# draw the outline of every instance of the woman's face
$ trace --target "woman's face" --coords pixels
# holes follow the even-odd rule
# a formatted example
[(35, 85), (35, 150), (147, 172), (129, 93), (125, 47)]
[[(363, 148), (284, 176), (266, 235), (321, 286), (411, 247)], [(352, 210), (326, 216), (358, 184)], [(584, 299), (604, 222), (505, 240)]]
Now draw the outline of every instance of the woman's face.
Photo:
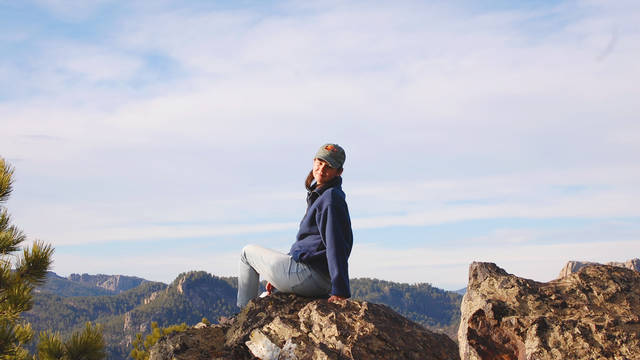
[(324, 160), (316, 158), (313, 163), (313, 176), (317, 184), (320, 185), (327, 183), (337, 176), (342, 175), (342, 169), (337, 169), (330, 167), (328, 163)]

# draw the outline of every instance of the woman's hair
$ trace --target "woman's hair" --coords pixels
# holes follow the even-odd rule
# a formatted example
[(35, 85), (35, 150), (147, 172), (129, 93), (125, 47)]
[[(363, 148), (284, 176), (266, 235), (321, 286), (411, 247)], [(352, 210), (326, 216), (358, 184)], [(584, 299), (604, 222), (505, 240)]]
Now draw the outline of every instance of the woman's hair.
[(306, 189), (310, 191), (311, 189), (311, 185), (314, 179), (313, 174), (313, 170), (311, 170), (307, 176), (305, 183), (305, 185)]

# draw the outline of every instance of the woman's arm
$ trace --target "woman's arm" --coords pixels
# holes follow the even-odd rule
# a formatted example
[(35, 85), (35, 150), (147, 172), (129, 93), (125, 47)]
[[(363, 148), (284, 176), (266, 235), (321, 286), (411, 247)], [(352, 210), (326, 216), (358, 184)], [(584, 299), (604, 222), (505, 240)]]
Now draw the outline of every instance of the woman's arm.
[(322, 212), (322, 217), (319, 223), (321, 236), (325, 243), (328, 268), (331, 281), (331, 290), (330, 295), (345, 299), (351, 296), (349, 283), (348, 266), (348, 259), (352, 245), (352, 236), (348, 212), (345, 202), (331, 201)]

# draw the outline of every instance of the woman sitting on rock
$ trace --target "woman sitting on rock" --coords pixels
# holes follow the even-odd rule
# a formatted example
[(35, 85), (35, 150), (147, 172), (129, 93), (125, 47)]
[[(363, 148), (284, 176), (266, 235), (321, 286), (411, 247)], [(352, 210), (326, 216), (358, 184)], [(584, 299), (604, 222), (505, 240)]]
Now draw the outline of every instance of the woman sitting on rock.
[(288, 254), (282, 253), (256, 245), (245, 246), (242, 250), (239, 268), (237, 306), (242, 307), (258, 295), (260, 275), (268, 281), (267, 290), (270, 293), (273, 286), (282, 292), (311, 297), (329, 296), (330, 303), (351, 297), (348, 272), (348, 258), (352, 249), (353, 239), (350, 218), (344, 192), (341, 189), (343, 166), (346, 157), (343, 148), (336, 144), (325, 144), (318, 151), (313, 161), (313, 168), (307, 177), (305, 184), (308, 191), (307, 198), (307, 210), (301, 222), (297, 237)]

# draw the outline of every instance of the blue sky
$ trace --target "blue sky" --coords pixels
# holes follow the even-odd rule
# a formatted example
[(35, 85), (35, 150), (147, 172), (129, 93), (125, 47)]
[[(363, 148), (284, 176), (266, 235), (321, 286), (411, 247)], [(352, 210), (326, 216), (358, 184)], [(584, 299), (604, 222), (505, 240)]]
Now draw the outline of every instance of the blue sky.
[(286, 251), (292, 242), (305, 207), (303, 182), (317, 147), (326, 142), (338, 142), (348, 151), (343, 181), (354, 226), (355, 245), (350, 262), (351, 277), (372, 277), (405, 282), (427, 282), (450, 290), (465, 286), (470, 261), (492, 261), (515, 274), (543, 281), (553, 279), (567, 260), (623, 261), (640, 255), (640, 129), (637, 85), (640, 81), (640, 5), (633, 1), (427, 2), (320, 1), (246, 2), (91, 1), (77, 2), (54, 0), (13, 2), (0, 0), (0, 154), (17, 168), (15, 190), (6, 207), (30, 238), (47, 241), (56, 247), (54, 271), (65, 276), (73, 272), (128, 274), (168, 282), (182, 271), (205, 270), (218, 275), (234, 275), (239, 249), (251, 242)]

